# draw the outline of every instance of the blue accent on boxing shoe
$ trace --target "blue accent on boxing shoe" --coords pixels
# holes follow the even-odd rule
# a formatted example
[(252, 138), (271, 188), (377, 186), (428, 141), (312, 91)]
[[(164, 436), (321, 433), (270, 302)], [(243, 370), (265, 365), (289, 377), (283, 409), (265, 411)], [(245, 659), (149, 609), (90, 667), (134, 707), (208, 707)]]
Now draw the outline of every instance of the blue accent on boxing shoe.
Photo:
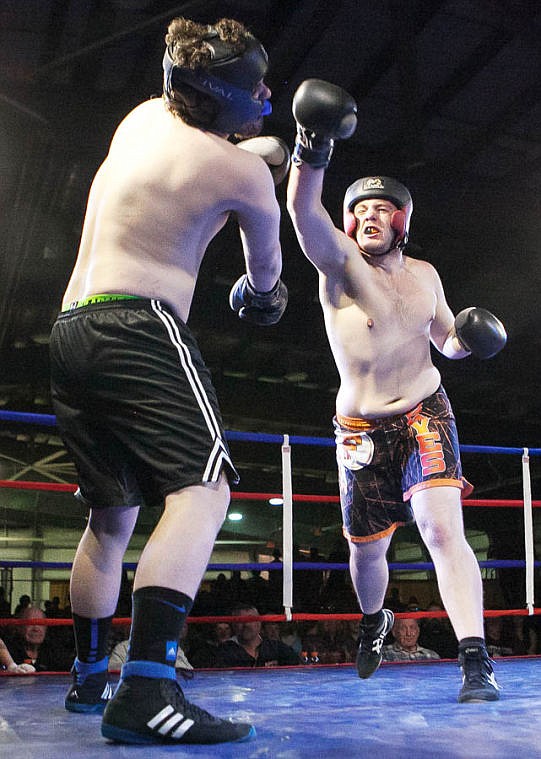
[(77, 683), (82, 684), (89, 675), (105, 672), (108, 670), (108, 657), (106, 657), (96, 662), (84, 662), (75, 657), (72, 671), (77, 677)]
[(122, 667), (121, 672), (121, 679), (123, 680), (129, 677), (136, 676), (157, 679), (165, 679), (176, 680), (176, 672), (174, 667), (157, 662), (143, 660), (126, 662)]

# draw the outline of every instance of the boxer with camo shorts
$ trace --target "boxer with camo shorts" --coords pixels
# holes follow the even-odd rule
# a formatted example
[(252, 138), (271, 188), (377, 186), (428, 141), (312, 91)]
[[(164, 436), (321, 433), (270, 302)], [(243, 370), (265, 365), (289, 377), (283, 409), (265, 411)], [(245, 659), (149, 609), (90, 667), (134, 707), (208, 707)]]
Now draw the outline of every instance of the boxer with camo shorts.
[(476, 558), (465, 538), (461, 508), (465, 484), (461, 472), (454, 418), (443, 389), (439, 372), (431, 360), (431, 345), (452, 360), (473, 354), (484, 359), (494, 355), (506, 344), (505, 330), (497, 318), (483, 308), (470, 307), (454, 317), (445, 297), (440, 278), (432, 265), (405, 255), (413, 204), (409, 190), (397, 180), (383, 176), (363, 176), (347, 189), (344, 202), (344, 231), (337, 228), (322, 203), (323, 180), (337, 140), (350, 138), (356, 127), (356, 103), (342, 88), (315, 78), (301, 83), (292, 101), (297, 133), (288, 188), (288, 207), (302, 250), (319, 272), (319, 292), (328, 338), (340, 377), (335, 420), (344, 532), (349, 544), (351, 577), (363, 615), (360, 629), (356, 671), (362, 679), (370, 677), (381, 664), (383, 643), (393, 624), (393, 613), (383, 607), (389, 576), (386, 554), (396, 527), (414, 518), (435, 566), (440, 594), (458, 640), (458, 654), (464, 680), (457, 700), (464, 702), (498, 700), (499, 691), (484, 641), (482, 583)]

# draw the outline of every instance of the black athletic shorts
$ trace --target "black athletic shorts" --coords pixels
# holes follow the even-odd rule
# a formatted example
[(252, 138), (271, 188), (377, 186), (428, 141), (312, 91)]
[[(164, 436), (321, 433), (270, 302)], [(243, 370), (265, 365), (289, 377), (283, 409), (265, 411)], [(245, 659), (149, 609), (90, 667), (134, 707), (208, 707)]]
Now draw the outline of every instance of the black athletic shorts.
[(398, 526), (413, 521), (413, 512), (409, 502), (412, 494), (418, 490), (441, 486), (456, 487), (463, 490), (465, 495), (471, 493), (472, 487), (462, 476), (459, 446), (455, 418), (445, 391), (441, 385), (436, 392), (405, 414), (374, 420), (367, 420), (336, 415), (334, 422), (337, 447), (337, 456), (344, 535), (353, 542), (369, 542), (391, 534)]
[(232, 463), (210, 374), (204, 363), (195, 339), (186, 326), (167, 305), (157, 300), (136, 298), (86, 305), (60, 313), (53, 327), (50, 342), (52, 399), (60, 434), (77, 468), (80, 499), (92, 507), (162, 505), (166, 495), (191, 485), (216, 482), (224, 468), (232, 484), (238, 482), (238, 475)]

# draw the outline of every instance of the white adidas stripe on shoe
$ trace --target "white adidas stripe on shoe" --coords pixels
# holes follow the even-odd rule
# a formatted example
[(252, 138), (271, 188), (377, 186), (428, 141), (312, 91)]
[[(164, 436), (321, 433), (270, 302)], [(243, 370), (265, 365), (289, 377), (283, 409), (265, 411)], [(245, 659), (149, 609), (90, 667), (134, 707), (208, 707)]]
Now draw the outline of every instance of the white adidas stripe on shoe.
[(163, 736), (175, 739), (180, 739), (195, 722), (190, 719), (185, 719), (183, 715), (176, 711), (171, 705), (167, 705), (151, 719), (147, 721), (147, 725), (150, 729), (159, 733)]

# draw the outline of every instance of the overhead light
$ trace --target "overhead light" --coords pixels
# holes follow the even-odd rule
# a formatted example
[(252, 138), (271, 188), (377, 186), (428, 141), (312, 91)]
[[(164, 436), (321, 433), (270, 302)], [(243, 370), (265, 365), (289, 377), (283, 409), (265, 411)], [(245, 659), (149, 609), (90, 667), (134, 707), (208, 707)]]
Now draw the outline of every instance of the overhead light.
[(257, 377), (257, 381), (262, 383), (273, 384), (283, 384), (285, 378), (280, 377), (265, 375), (261, 375)]
[(308, 374), (302, 370), (297, 372), (290, 372), (284, 375), (284, 379), (285, 379), (289, 382), (295, 383), (296, 382), (305, 382), (308, 378)]
[(278, 497), (274, 497), (269, 499), (268, 503), (272, 506), (283, 506), (283, 498)]
[(243, 514), (239, 512), (232, 512), (228, 514), (228, 519), (231, 521), (241, 521), (243, 518)]

